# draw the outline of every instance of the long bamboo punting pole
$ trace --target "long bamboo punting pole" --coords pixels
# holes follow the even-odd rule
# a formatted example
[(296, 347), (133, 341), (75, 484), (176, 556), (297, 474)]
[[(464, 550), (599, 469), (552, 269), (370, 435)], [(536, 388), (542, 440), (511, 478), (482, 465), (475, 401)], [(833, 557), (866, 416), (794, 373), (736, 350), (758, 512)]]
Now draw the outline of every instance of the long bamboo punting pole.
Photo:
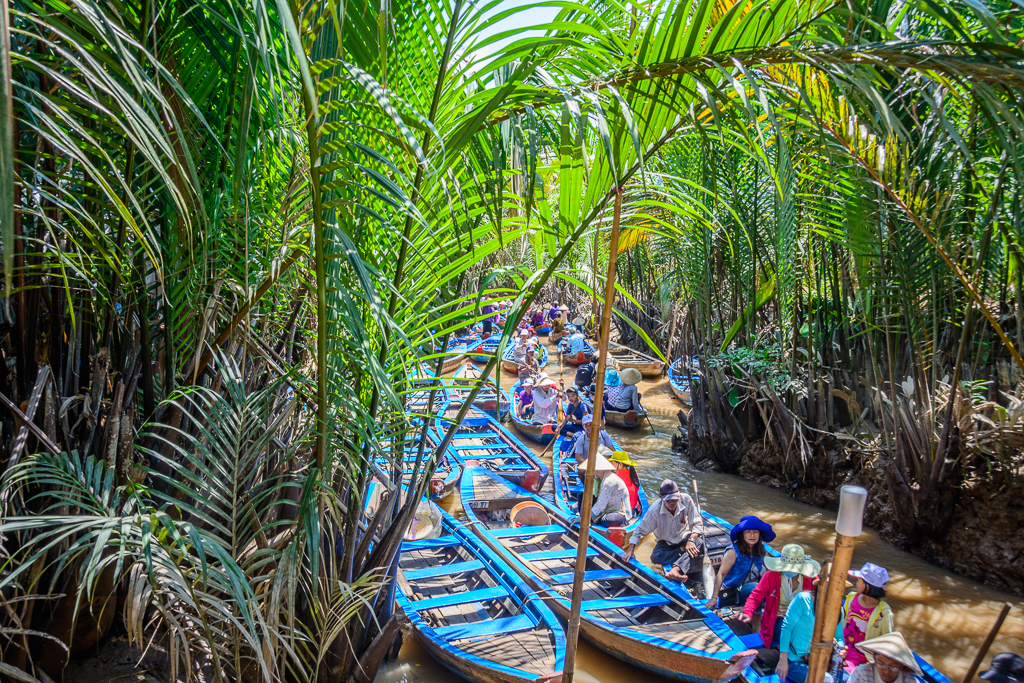
[[(586, 471), (580, 507), (580, 528), (571, 602), (571, 608), (566, 637), (566, 649), (563, 672), (563, 683), (572, 683), (575, 663), (581, 615), (581, 603), (593, 497), (593, 487), (596, 457), (602, 420), (600, 410), (610, 333), (611, 315), (615, 291), (615, 272), (623, 190), (619, 186), (615, 191), (613, 219), (604, 303), (601, 320), (599, 352), (594, 402), (594, 425), (589, 445)], [(595, 274), (597, 252), (595, 248)]]
[(997, 619), (986, 638), (973, 661), (969, 669), (964, 676), (961, 683), (970, 683), (980, 666), (982, 661), (987, 653), (1012, 607), (1012, 603), (1008, 602), (1004, 605)]

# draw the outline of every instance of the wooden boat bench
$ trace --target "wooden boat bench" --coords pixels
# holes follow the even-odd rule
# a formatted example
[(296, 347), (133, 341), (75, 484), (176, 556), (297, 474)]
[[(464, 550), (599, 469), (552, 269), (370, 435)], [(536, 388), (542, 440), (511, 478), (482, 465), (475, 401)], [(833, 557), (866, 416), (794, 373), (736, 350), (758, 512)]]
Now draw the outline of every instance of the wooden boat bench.
[(582, 601), (581, 606), (582, 611), (592, 611), (610, 609), (628, 609), (655, 607), (673, 604), (670, 598), (659, 594), (647, 594), (612, 598)]
[(402, 570), (407, 580), (417, 580), (480, 570), (484, 568), (483, 562), (477, 560), (470, 560), (420, 569)]
[[(618, 569), (612, 569), (608, 570), (600, 570), (584, 571), (583, 582), (622, 580), (630, 578), (630, 574), (624, 570)], [(551, 578), (556, 585), (568, 585), (573, 583), (574, 573), (551, 574)]]
[(418, 612), (438, 608), (491, 600), (498, 600), (509, 597), (509, 593), (502, 586), (495, 586), (486, 588), (419, 600), (410, 601), (412, 608)]
[(440, 637), (448, 641), (484, 637), (499, 634), (508, 634), (533, 629), (536, 625), (530, 615), (526, 614), (516, 615), (516, 616), (485, 620), (477, 622), (436, 628), (435, 633)]
[(547, 525), (545, 526), (531, 526), (511, 527), (503, 529), (495, 529), (490, 532), (495, 538), (518, 537), (523, 537), (540, 535), (545, 534), (560, 534), (565, 532), (565, 527), (557, 525)]
[[(547, 551), (541, 551), (522, 553), (521, 557), (527, 560), (533, 561), (552, 560), (564, 560), (575, 559), (577, 556), (577, 548), (570, 548), (561, 550)], [(586, 557), (597, 557), (599, 554), (597, 550), (593, 548), (587, 548)]]

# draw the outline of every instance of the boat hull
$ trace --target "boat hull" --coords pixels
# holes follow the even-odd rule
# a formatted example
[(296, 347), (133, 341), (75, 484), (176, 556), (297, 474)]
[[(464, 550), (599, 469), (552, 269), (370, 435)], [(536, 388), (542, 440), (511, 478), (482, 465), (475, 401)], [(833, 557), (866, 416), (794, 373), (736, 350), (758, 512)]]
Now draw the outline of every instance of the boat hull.
[(613, 344), (609, 351), (609, 358), (614, 360), (620, 372), (625, 369), (630, 368), (636, 369), (645, 377), (658, 377), (665, 371), (666, 365), (660, 360), (618, 344)]
[[(559, 436), (552, 450), (552, 456), (553, 462), (552, 469), (554, 500), (559, 509), (568, 514), (574, 514), (570, 508), (570, 502), (574, 497), (570, 489), (573, 484), (569, 480), (570, 471), (575, 471), (575, 459), (570, 452), (561, 451), (562, 442), (567, 438)], [(603, 525), (594, 523), (590, 528), (600, 533), (618, 546), (622, 546), (639, 524), (642, 517), (647, 511), (649, 506), (648, 500), (641, 483), (638, 492), (638, 501), (641, 507), (640, 514), (630, 519), (627, 526), (613, 529)], [(578, 476), (573, 474), (572, 478), (576, 486), (580, 486)], [(615, 450), (620, 449), (616, 442)]]
[(647, 415), (645, 411), (629, 411), (623, 412), (619, 411), (605, 410), (604, 417), (606, 424), (622, 429), (635, 429), (643, 424)]
[[(748, 649), (717, 616), (707, 611), (680, 588), (633, 560), (622, 562), (619, 550), (599, 535), (592, 535), (588, 544), (586, 573), (589, 597), (585, 597), (580, 622), (580, 634), (597, 647), (626, 662), (675, 680), (702, 683), (715, 682), (728, 667), (731, 657)], [(569, 618), (572, 569), (575, 565), (578, 534), (564, 515), (541, 498), (521, 490), (502, 489), (494, 476), (478, 468), (468, 468), (461, 483), (462, 497), (473, 533), (522, 577), (532, 590), (547, 597), (544, 601), (563, 622)], [(529, 500), (548, 510), (549, 526), (511, 526), (500, 511), (517, 507)], [(742, 674), (750, 681), (762, 679), (749, 667)], [(601, 616), (602, 611), (620, 612), (618, 616)], [(658, 612), (644, 616), (645, 605)], [(558, 567), (541, 566), (536, 563), (557, 563)], [(674, 612), (660, 611), (666, 606)]]
[[(509, 373), (518, 373), (519, 366), (518, 362), (514, 360), (514, 342), (509, 342), (502, 356), (502, 369)], [(538, 357), (538, 363), (540, 368), (544, 368), (548, 361), (548, 351), (542, 344), (539, 348), (541, 353)]]
[(691, 403), (690, 385), (687, 377), (683, 372), (682, 357), (671, 365), (668, 372), (671, 388), (673, 393), (679, 400), (688, 405)]

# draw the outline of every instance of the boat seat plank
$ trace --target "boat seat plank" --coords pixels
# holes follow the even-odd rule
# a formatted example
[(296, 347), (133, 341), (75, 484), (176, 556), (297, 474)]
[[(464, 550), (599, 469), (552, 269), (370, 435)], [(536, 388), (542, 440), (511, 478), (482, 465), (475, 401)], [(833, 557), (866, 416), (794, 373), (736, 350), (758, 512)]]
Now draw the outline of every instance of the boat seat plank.
[(446, 535), (435, 538), (412, 541), (404, 541), (402, 547), (403, 551), (421, 550), (430, 549), (437, 549), (462, 545), (463, 541), (455, 536), (451, 535)]
[(404, 571), (406, 579), (410, 581), (441, 576), (453, 575), (460, 573), (473, 571), (482, 569), (484, 565), (480, 560), (472, 560), (462, 562), (411, 570)]
[(422, 611), (444, 607), (504, 598), (510, 595), (501, 585), (492, 587), (474, 590), (427, 599), (410, 601), (412, 608), (417, 611)]
[(672, 604), (672, 602), (667, 596), (656, 594), (628, 596), (605, 599), (583, 601), (581, 609), (587, 611), (610, 609), (631, 609), (643, 607), (652, 607)]
[(558, 525), (547, 525), (545, 526), (533, 526), (511, 527), (503, 529), (495, 529), (490, 531), (491, 535), (497, 538), (528, 536), (544, 534), (564, 533), (565, 528)]
[(525, 613), (517, 616), (486, 620), (472, 623), (442, 627), (434, 629), (436, 635), (448, 641), (488, 636), (498, 634), (506, 634), (535, 628), (535, 624), (530, 616)]
[[(569, 548), (560, 550), (522, 553), (521, 557), (530, 561), (575, 559), (577, 555), (577, 548)], [(598, 551), (593, 548), (587, 548), (586, 557), (595, 557), (599, 555)]]
[(469, 433), (457, 434), (453, 437), (454, 439), (487, 438), (498, 438), (499, 434), (495, 432), (471, 432)]
[[(586, 571), (584, 574), (584, 582), (591, 581), (601, 581), (627, 579), (631, 577), (630, 573), (624, 570), (618, 569), (604, 570)], [(557, 585), (568, 585), (573, 583), (574, 573), (562, 573), (552, 575), (551, 576), (552, 581)]]

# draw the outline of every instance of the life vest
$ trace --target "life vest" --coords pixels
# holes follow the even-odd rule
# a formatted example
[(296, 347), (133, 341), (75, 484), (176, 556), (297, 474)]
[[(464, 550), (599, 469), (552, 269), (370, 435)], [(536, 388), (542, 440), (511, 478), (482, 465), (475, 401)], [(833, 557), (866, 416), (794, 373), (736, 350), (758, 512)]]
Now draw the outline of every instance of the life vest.
[[(736, 558), (732, 568), (723, 580), (722, 586), (728, 588), (740, 586), (747, 582), (759, 580), (764, 572), (763, 558), (750, 556), (741, 552), (735, 542), (732, 546), (734, 551)], [(753, 578), (748, 578), (752, 569), (754, 574)]]

